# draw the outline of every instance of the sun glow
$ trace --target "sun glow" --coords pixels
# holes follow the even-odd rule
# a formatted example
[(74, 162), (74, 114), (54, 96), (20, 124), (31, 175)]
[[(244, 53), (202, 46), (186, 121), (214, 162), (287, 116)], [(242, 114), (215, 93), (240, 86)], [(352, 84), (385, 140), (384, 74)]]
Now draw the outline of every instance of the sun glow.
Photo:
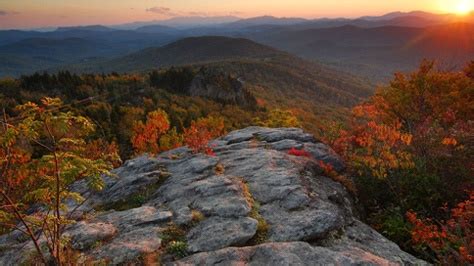
[(459, 0), (456, 4), (455, 2), (454, 10), (457, 14), (464, 15), (469, 13), (474, 10), (474, 0)]

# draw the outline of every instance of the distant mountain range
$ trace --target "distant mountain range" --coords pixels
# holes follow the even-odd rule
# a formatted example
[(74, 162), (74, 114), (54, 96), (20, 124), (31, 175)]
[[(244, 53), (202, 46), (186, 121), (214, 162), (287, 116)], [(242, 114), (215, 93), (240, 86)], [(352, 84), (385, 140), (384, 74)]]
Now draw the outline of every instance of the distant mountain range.
[(144, 22), (136, 22), (119, 25), (113, 25), (108, 27), (118, 29), (135, 30), (143, 26), (158, 25), (171, 27), (183, 30), (199, 27), (228, 28), (242, 28), (258, 26), (267, 26), (271, 25), (276, 26), (285, 26), (294, 25), (301, 28), (314, 27), (332, 27), (346, 25), (351, 25), (371, 27), (396, 24), (400, 26), (405, 26), (422, 27), (446, 23), (463, 22), (474, 22), (474, 16), (459, 17), (453, 14), (437, 14), (421, 11), (414, 11), (410, 12), (394, 12), (379, 16), (364, 16), (356, 19), (340, 18), (330, 18), (308, 19), (295, 17), (291, 18), (268, 16), (264, 16), (242, 19), (234, 16), (206, 17), (197, 16), (185, 17), (177, 17), (165, 20)]
[(430, 59), (438, 61), (440, 67), (450, 69), (458, 69), (462, 67), (470, 60), (474, 60), (474, 24), (462, 23), (454, 23), (420, 28), (396, 26), (385, 26), (370, 28), (366, 28), (349, 25), (331, 28), (319, 28), (300, 30), (290, 30), (270, 31), (246, 36), (251, 39), (280, 49), (310, 60), (325, 62), (339, 69), (369, 78), (374, 81), (380, 81), (387, 80), (396, 71), (408, 71), (413, 69), (424, 59)]
[(234, 22), (241, 20), (240, 18), (233, 16), (212, 16), (208, 17), (202, 16), (186, 16), (182, 17), (176, 17), (164, 20), (160, 20), (139, 22), (135, 22), (118, 25), (113, 25), (109, 27), (117, 29), (134, 30), (144, 26), (159, 25), (171, 27), (179, 29), (186, 28), (190, 28), (207, 26), (216, 25)]
[(158, 48), (147, 48), (137, 52), (121, 57), (94, 62), (86, 62), (63, 67), (67, 69), (71, 69), (76, 72), (134, 72), (145, 71), (155, 69), (162, 67), (178, 66), (201, 63), (250, 58), (254, 59), (272, 57), (283, 53), (267, 46), (262, 45), (246, 39), (211, 36), (195, 37), (186, 38)]
[(100, 25), (90, 25), (86, 26), (81, 26), (63, 27), (59, 27), (55, 30), (61, 32), (61, 31), (65, 32), (66, 31), (78, 30), (87, 31), (91, 31), (104, 32), (115, 31), (113, 30), (115, 29)]
[[(12, 75), (16, 76), (46, 69), (59, 69), (65, 65), (71, 66), (101, 64), (121, 58), (133, 58), (136, 54), (150, 51), (184, 38), (202, 36), (222, 36), (244, 38), (291, 53), (306, 59), (326, 64), (338, 69), (362, 76), (376, 82), (386, 80), (394, 71), (414, 69), (422, 58), (436, 59), (449, 68), (458, 68), (470, 59), (474, 58), (473, 41), (474, 14), (461, 17), (450, 14), (435, 14), (418, 11), (405, 13), (397, 12), (375, 17), (370, 16), (353, 19), (338, 18), (332, 19), (327, 18), (310, 20), (299, 18), (279, 18), (268, 16), (245, 19), (230, 16), (226, 17), (180, 17), (162, 21), (138, 22), (112, 26), (95, 25), (72, 27), (62, 27), (49, 32), (12, 30), (0, 31), (0, 76)], [(207, 49), (199, 44), (190, 48), (189, 55), (195, 55)], [(142, 63), (146, 66), (154, 57), (150, 57)]]

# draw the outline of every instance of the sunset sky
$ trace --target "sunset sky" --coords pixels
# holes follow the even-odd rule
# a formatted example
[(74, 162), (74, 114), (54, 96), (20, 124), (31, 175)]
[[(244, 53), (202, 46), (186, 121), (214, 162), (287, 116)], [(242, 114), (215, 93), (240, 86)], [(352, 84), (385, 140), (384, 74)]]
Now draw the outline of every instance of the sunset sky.
[(356, 17), (366, 15), (379, 15), (393, 11), (404, 11), (421, 10), (439, 13), (454, 12), (460, 12), (474, 8), (474, 0), (387, 0), (383, 1), (369, 0), (336, 0), (332, 1), (322, 0), (243, 0), (233, 1), (211, 0), (0, 0), (0, 28), (32, 28), (65, 25), (116, 24), (137, 21), (159, 20), (177, 16), (225, 16), (230, 15), (244, 18), (265, 15), (270, 15), (282, 17), (303, 17), (307, 18), (330, 17)]

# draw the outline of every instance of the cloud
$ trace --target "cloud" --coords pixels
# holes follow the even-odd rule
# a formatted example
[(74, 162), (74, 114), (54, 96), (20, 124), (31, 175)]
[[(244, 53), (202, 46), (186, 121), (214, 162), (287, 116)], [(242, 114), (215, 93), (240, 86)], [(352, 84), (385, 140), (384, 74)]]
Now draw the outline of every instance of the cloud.
[(165, 7), (152, 7), (145, 10), (148, 12), (152, 12), (160, 15), (167, 16), (175, 16), (178, 14), (174, 12), (169, 8)]

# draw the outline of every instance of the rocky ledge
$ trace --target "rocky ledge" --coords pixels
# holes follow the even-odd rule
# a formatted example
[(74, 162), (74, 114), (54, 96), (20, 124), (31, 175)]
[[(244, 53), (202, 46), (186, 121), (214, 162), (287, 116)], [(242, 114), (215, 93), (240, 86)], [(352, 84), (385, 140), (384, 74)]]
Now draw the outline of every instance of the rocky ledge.
[[(417, 265), (426, 263), (404, 252), (396, 245), (363, 223), (359, 221), (351, 196), (341, 184), (325, 176), (317, 161), (324, 161), (340, 171), (344, 169), (342, 161), (329, 147), (299, 129), (291, 128), (275, 129), (252, 127), (233, 132), (212, 142), (215, 155), (193, 154), (185, 147), (166, 152), (152, 158), (144, 156), (128, 161), (121, 167), (114, 170), (115, 177), (106, 177), (107, 188), (98, 194), (87, 195), (84, 184), (80, 182), (74, 185), (74, 190), (86, 194), (88, 201), (77, 208), (73, 216), (78, 221), (69, 226), (65, 233), (80, 263), (121, 264), (216, 265), (350, 265), (354, 264), (375, 265)], [(14, 232), (0, 237), (0, 265), (14, 265), (25, 263), (33, 250), (32, 244), (18, 233)], [(312, 156), (294, 156), (287, 153), (291, 148), (304, 149)]]

